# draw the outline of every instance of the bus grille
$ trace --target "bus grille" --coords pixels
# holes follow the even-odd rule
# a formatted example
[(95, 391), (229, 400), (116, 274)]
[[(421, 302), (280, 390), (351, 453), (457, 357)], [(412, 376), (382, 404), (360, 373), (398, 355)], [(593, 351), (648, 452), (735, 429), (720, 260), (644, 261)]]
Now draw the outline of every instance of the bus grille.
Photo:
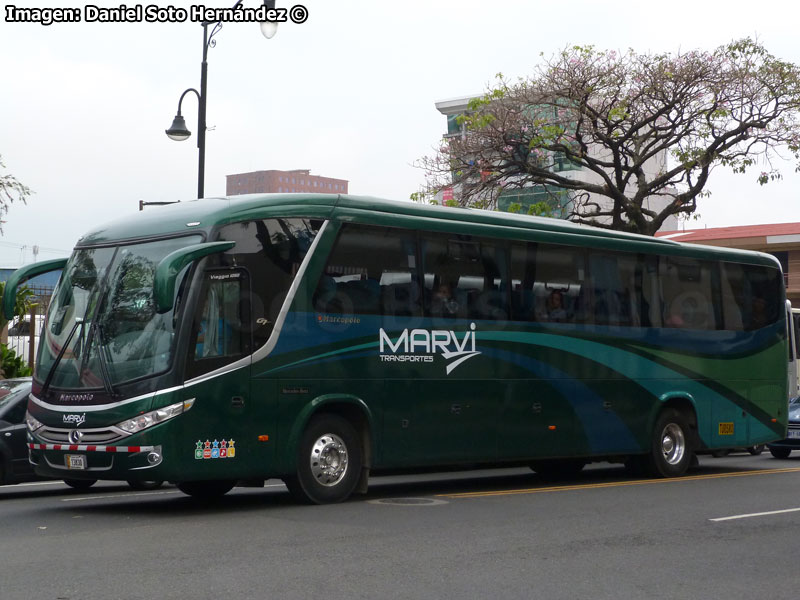
[[(80, 441), (81, 444), (102, 445), (112, 443), (127, 436), (114, 429), (106, 428), (100, 429), (90, 429), (80, 430), (82, 434)], [(48, 442), (60, 444), (70, 444), (69, 434), (72, 429), (66, 429), (45, 427), (37, 431), (37, 437)]]

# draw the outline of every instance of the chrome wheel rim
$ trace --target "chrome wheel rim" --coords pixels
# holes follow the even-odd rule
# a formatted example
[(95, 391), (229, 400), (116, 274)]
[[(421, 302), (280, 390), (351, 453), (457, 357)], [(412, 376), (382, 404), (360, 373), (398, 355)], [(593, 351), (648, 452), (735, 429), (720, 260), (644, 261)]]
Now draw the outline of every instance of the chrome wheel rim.
[(684, 433), (681, 427), (674, 423), (670, 423), (664, 427), (661, 438), (661, 449), (665, 462), (673, 466), (679, 464), (683, 459), (686, 449), (686, 445)]
[(311, 473), (316, 481), (323, 486), (330, 487), (337, 485), (344, 477), (347, 471), (348, 463), (348, 455), (347, 448), (343, 440), (335, 434), (328, 433), (320, 436), (312, 446), (310, 458)]

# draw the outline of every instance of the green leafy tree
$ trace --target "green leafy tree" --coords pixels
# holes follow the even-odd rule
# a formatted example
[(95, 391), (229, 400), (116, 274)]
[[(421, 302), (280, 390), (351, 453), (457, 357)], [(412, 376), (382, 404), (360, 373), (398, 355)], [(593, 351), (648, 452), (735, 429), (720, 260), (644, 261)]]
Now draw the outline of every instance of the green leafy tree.
[[(16, 177), (7, 173), (0, 173), (0, 218), (7, 213), (9, 205), (16, 201), (25, 203), (27, 198), (32, 194), (31, 190), (16, 179)], [(6, 168), (2, 160), (2, 156), (0, 156), (0, 168)], [(0, 227), (1, 232), (3, 227)]]
[(773, 57), (759, 42), (743, 38), (709, 52), (699, 51), (659, 54), (619, 53), (574, 45), (544, 61), (531, 76), (511, 83), (500, 74), (496, 84), (483, 96), (472, 100), (465, 115), (459, 118), (466, 134), (445, 139), (439, 151), (417, 163), (426, 170), (429, 195), (452, 185), (458, 205), (495, 208), (502, 190), (535, 186), (555, 194), (570, 193), (569, 219), (602, 227), (653, 235), (670, 216), (687, 217), (696, 212), (698, 199), (710, 193), (707, 185), (712, 171), (721, 165), (739, 173), (754, 172), (762, 185), (781, 178), (778, 166), (786, 154), (800, 159), (800, 67)]
[(24, 362), (23, 358), (17, 355), (13, 349), (9, 348), (4, 344), (0, 344), (0, 377), (7, 379), (18, 377), (30, 376), (33, 369)]
[[(23, 316), (27, 314), (33, 305), (32, 300), (34, 296), (34, 293), (31, 289), (24, 285), (20, 285), (17, 289), (14, 311), (14, 316)], [(0, 311), (0, 331), (4, 330), (8, 323), (8, 321)], [(0, 282), (0, 299), (3, 296), (5, 288), (5, 282)]]
[[(0, 344), (0, 378), (10, 378), (31, 375), (31, 368), (25, 364), (23, 357), (18, 356), (13, 349), (9, 348), (6, 343)], [(31, 301), (34, 296), (33, 291), (26, 286), (19, 286), (17, 290), (14, 312), (15, 316), (23, 316), (27, 314), (33, 305)], [(0, 311), (0, 331), (4, 331), (8, 324), (8, 322)], [(2, 298), (5, 286), (5, 282), (0, 282), (0, 298)]]

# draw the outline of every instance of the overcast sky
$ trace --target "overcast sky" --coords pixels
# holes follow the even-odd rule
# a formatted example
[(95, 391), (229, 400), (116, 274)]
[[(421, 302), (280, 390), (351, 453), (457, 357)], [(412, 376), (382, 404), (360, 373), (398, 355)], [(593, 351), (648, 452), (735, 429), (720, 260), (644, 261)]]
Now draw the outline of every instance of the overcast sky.
[[(436, 101), (483, 92), (498, 72), (513, 77), (528, 75), (540, 59), (572, 44), (593, 44), (599, 48), (656, 52), (713, 48), (744, 36), (756, 37), (777, 57), (800, 64), (797, 30), (799, 8), (790, 0), (634, 2), (571, 0), (566, 2), (442, 0), (393, 2), (345, 0), (302, 0), (310, 13), (306, 23), (281, 25), (275, 38), (266, 41), (255, 24), (225, 24), (209, 53), (206, 197), (225, 194), (225, 174), (270, 169), (310, 169), (313, 174), (348, 179), (351, 193), (405, 200), (422, 185), (425, 176), (412, 163), (433, 151), (447, 125), (433, 105)], [(0, 19), (0, 151), (7, 169), (35, 192), (26, 205), (13, 205), (6, 216), (0, 243), (0, 266), (16, 266), (33, 260), (32, 246), (39, 245), (39, 260), (65, 256), (85, 230), (137, 211), (139, 201), (190, 200), (197, 194), (196, 97), (185, 98), (183, 112), (193, 137), (177, 144), (163, 134), (175, 115), (179, 96), (187, 87), (199, 88), (203, 28), (197, 23), (72, 23), (47, 26), (5, 22), (5, 13)], [(783, 167), (785, 181), (761, 187), (755, 183), (756, 174), (730, 175), (719, 168), (710, 179), (711, 198), (700, 201), (700, 218), (686, 228), (799, 221), (800, 178), (789, 161)], [(85, 7), (67, 0), (49, 4), (18, 1), (16, 7)], [(206, 0), (205, 7), (230, 8), (235, 0)], [(120, 2), (97, 2), (97, 6), (118, 7)], [(260, 0), (245, 0), (244, 6), (258, 7)], [(166, 8), (169, 0), (151, 3)], [(174, 6), (187, 7), (192, 3), (172, 2)]]

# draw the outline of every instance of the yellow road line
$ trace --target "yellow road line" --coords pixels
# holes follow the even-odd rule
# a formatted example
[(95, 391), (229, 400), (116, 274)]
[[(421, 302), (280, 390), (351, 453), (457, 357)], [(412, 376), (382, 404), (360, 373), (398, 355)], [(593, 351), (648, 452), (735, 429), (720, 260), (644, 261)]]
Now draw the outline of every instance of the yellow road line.
[(795, 468), (767, 469), (716, 474), (687, 476), (675, 478), (653, 479), (573, 485), (494, 491), (445, 494), (438, 494), (439, 497), (456, 498), (471, 498), (512, 495), (584, 490), (629, 486), (672, 483), (701, 480), (783, 473), (800, 472), (800, 467)]

